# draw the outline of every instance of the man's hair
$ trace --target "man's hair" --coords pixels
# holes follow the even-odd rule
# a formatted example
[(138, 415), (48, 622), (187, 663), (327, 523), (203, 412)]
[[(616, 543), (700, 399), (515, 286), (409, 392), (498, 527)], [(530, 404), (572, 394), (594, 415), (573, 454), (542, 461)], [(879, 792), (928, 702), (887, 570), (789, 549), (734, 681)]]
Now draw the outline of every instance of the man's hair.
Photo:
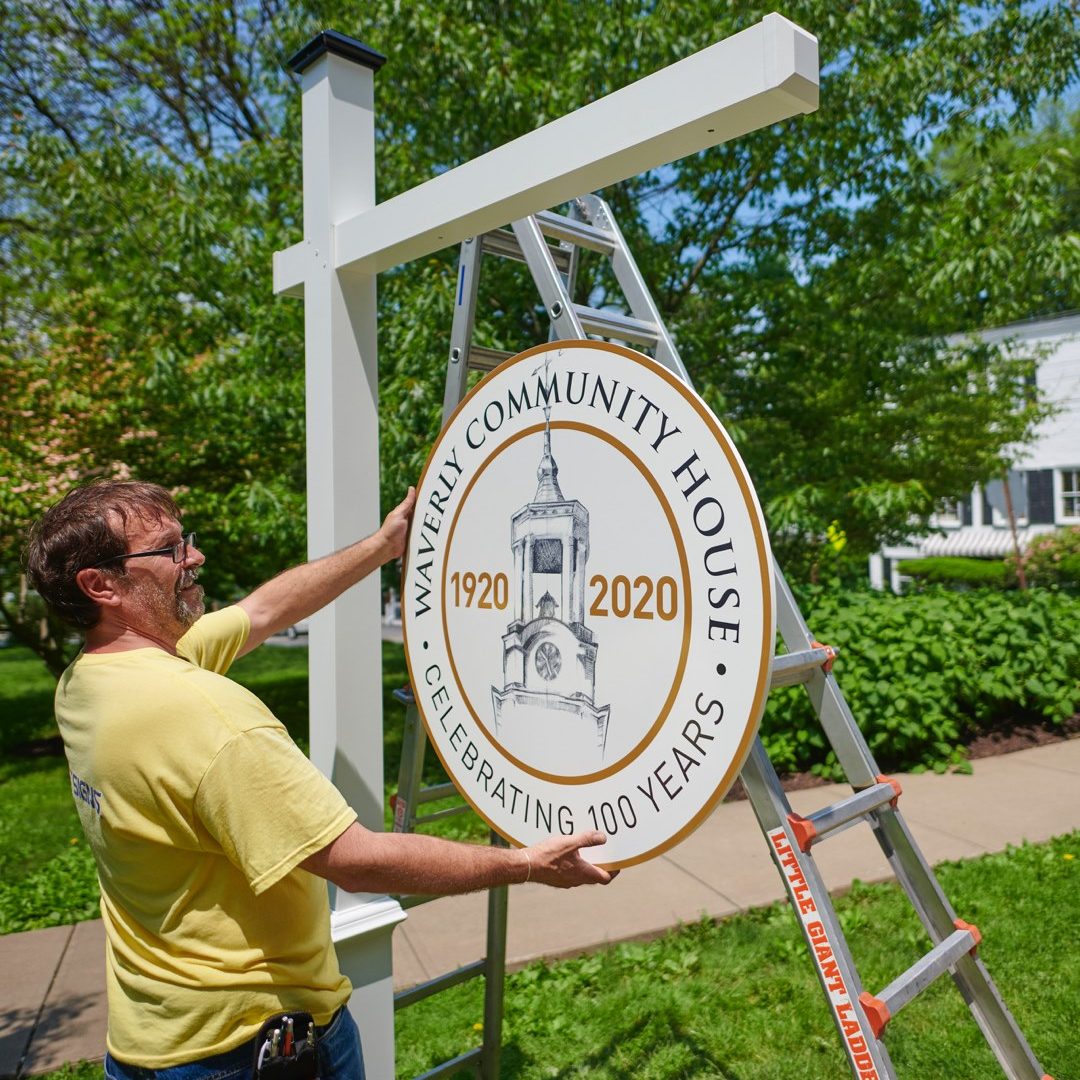
[[(101, 561), (122, 555), (127, 551), (125, 528), (130, 517), (149, 522), (170, 518), (179, 519), (179, 510), (171, 495), (159, 485), (132, 481), (99, 480), (75, 489), (53, 506), (31, 527), (25, 554), (25, 564), (30, 582), (55, 614), (69, 624), (84, 630), (95, 626), (100, 616), (99, 606), (83, 592), (76, 580), (76, 573)], [(119, 575), (125, 574), (125, 563), (119, 560), (100, 569)]]

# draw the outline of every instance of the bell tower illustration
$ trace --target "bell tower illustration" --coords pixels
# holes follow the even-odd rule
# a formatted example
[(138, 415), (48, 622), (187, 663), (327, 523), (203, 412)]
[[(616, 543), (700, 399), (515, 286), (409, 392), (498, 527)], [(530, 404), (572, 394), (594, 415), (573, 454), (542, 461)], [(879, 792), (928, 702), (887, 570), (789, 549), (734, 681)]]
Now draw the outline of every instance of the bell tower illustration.
[(567, 761), (595, 768), (602, 762), (607, 739), (610, 705), (594, 705), (597, 642), (585, 623), (586, 564), (589, 552), (589, 512), (580, 501), (564, 498), (559, 482), (559, 469), (552, 452), (550, 406), (545, 412), (542, 455), (537, 470), (538, 484), (534, 498), (511, 516), (513, 619), (503, 637), (503, 688), (491, 687), (496, 730), (504, 749), (530, 764), (557, 773), (565, 772)]

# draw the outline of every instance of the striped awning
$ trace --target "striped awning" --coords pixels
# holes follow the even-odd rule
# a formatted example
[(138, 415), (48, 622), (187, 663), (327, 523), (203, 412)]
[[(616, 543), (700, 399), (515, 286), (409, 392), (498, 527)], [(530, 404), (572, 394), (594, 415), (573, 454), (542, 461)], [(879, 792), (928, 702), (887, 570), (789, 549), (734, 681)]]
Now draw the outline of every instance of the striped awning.
[[(919, 544), (920, 556), (955, 556), (985, 558), (1002, 558), (1014, 552), (1011, 530), (1007, 527), (983, 526), (965, 526), (960, 528), (928, 537)], [(1018, 528), (1017, 535), (1021, 551), (1026, 550), (1029, 542), (1037, 536), (1053, 530), (1053, 525), (1034, 525)]]

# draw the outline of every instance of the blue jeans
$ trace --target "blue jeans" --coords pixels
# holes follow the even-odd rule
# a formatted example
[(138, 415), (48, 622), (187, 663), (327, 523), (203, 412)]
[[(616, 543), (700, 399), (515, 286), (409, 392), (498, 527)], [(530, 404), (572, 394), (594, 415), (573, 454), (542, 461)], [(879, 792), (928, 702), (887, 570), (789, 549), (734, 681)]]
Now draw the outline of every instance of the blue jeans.
[[(153, 1069), (121, 1063), (106, 1053), (104, 1068), (105, 1080), (251, 1080), (255, 1040), (250, 1040), (235, 1049), (187, 1063), (160, 1069)], [(319, 1080), (365, 1080), (359, 1032), (347, 1008), (342, 1007), (324, 1029), (319, 1029)]]

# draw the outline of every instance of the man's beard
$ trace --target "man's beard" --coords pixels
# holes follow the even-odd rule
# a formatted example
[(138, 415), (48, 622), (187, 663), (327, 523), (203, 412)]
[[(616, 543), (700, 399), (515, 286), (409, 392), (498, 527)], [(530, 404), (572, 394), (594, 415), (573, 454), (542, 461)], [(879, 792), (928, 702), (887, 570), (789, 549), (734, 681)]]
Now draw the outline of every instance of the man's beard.
[(177, 581), (175, 597), (175, 616), (177, 620), (185, 629), (189, 629), (202, 615), (205, 611), (203, 600), (204, 592), (201, 586), (196, 586), (191, 595), (184, 597), (183, 590), (195, 584), (198, 576), (198, 568), (193, 568), (184, 572)]

